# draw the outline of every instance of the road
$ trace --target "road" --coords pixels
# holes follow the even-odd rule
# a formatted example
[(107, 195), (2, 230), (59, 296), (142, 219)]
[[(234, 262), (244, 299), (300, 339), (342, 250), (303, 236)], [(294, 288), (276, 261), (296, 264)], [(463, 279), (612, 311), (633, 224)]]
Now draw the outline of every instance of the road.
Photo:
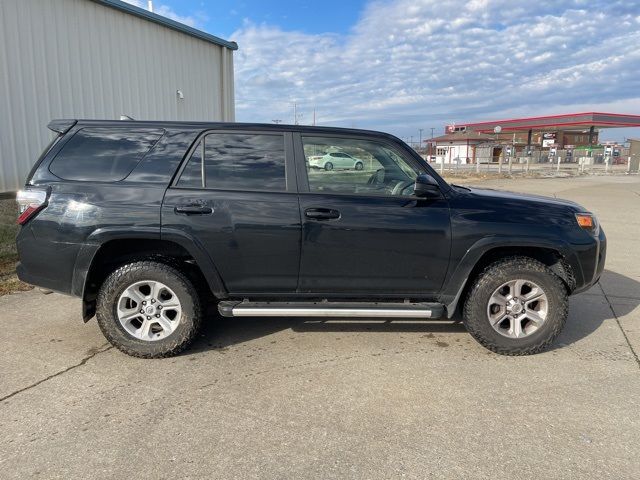
[(552, 349), (539, 355), (517, 358), (494, 355), (473, 341), (461, 325), (445, 322), (323, 321), (299, 319), (221, 319), (209, 321), (195, 347), (177, 358), (153, 361), (130, 358), (107, 345), (94, 321), (82, 324), (78, 299), (32, 291), (0, 297), (0, 479), (46, 478), (290, 478), (294, 479), (485, 478), (533, 479), (640, 478), (640, 218), (640, 176), (600, 177), (572, 179), (496, 180), (483, 185), (568, 198), (580, 202), (598, 214), (609, 238), (608, 263), (601, 284), (573, 298), (567, 327)]

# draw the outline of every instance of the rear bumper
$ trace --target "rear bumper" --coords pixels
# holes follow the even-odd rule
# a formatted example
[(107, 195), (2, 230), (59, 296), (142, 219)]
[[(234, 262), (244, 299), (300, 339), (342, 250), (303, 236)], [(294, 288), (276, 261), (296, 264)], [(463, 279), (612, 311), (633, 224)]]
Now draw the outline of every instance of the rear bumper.
[(19, 262), (16, 267), (16, 272), (18, 277), (21, 281), (35, 286), (65, 294), (71, 295), (70, 286), (54, 278), (37, 275), (30, 271), (23, 262)]
[(18, 253), (20, 260), (16, 268), (17, 276), (22, 281), (40, 287), (73, 296), (72, 282), (74, 265), (80, 248), (78, 244), (54, 242), (48, 239), (39, 239), (34, 236), (30, 226), (21, 228), (16, 240)]

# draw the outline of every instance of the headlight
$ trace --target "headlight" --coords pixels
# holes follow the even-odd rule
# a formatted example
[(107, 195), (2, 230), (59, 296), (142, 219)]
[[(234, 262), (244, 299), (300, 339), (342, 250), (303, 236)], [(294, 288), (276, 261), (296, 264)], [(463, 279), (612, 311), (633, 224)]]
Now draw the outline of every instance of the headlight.
[(597, 220), (596, 216), (590, 213), (576, 213), (575, 216), (578, 226), (583, 229), (595, 236), (599, 235), (599, 224)]

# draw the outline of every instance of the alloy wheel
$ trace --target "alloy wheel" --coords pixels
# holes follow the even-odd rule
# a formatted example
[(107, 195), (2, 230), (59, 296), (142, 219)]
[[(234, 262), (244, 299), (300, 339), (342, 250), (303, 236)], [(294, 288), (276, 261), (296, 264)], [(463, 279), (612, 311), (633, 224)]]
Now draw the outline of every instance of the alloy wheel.
[(117, 316), (122, 327), (132, 336), (142, 341), (154, 341), (163, 339), (172, 334), (179, 325), (182, 314), (182, 307), (179, 299), (173, 290), (166, 285), (157, 281), (148, 280), (137, 282), (127, 287), (119, 297), (117, 305)]
[(505, 283), (496, 289), (489, 299), (487, 307), (487, 317), (493, 329), (502, 335), (509, 338), (524, 338), (534, 333), (545, 323), (549, 310), (549, 302), (546, 294), (540, 286), (530, 280), (516, 279)]

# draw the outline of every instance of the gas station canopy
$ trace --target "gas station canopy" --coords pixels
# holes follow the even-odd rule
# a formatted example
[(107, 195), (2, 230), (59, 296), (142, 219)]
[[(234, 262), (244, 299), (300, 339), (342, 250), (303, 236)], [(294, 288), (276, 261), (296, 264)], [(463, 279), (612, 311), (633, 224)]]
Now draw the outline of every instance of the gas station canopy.
[(640, 127), (640, 115), (617, 114), (611, 113), (587, 112), (589, 113), (579, 113), (501, 120), (485, 122), (459, 124), (455, 125), (455, 130), (459, 131), (463, 129), (484, 133), (493, 133), (496, 126), (500, 127), (502, 132), (531, 131), (531, 130), (540, 132), (549, 131), (590, 131), (607, 128), (617, 128)]

